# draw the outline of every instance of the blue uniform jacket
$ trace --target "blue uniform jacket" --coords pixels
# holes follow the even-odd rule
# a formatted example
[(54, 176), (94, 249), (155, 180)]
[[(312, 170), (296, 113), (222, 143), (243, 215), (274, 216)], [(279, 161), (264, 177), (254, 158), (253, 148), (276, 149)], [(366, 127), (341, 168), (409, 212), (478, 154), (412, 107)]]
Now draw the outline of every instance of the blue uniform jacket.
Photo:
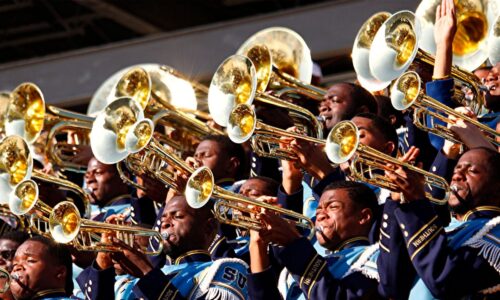
[[(465, 221), (457, 226), (451, 226), (446, 230), (429, 201), (423, 199), (407, 204), (387, 203), (384, 213), (385, 222), (381, 228), (380, 254), (378, 260), (378, 266), (380, 277), (380, 281), (384, 295), (398, 299), (407, 299), (409, 295), (424, 299), (426, 295), (438, 298), (456, 299), (469, 295), (473, 295), (482, 290), (496, 286), (500, 288), (500, 278), (498, 270), (498, 256), (495, 263), (484, 256), (498, 252), (498, 243), (494, 246), (489, 246), (486, 251), (480, 247), (466, 246), (456, 242), (457, 237), (466, 234), (473, 235), (482, 228), (471, 227), (478, 222), (485, 222), (500, 214), (500, 209), (496, 207), (478, 207), (465, 216)], [(428, 289), (429, 295), (425, 291), (419, 292), (414, 289), (420, 286)], [(415, 272), (422, 283), (415, 285)]]

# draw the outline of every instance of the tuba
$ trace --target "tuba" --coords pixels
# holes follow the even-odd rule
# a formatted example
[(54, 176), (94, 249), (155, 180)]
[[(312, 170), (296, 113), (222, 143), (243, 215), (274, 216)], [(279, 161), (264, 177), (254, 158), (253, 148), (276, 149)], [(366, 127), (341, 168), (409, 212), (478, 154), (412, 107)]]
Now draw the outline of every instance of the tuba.
[[(419, 48), (419, 43), (421, 39), (421, 31), (420, 24), (413, 13), (409, 11), (401, 11), (394, 14), (385, 21), (375, 36), (370, 50), (369, 59), (370, 71), (373, 76), (381, 81), (391, 81), (397, 78), (411, 67), (424, 66), (434, 66), (434, 57)], [(465, 86), (471, 89), (473, 93), (473, 99), (467, 104), (461, 91), (457, 91), (459, 95), (459, 102), (464, 106), (469, 106), (477, 114), (482, 108), (484, 104), (484, 96), (481, 89), (481, 83), (475, 75), (464, 70), (454, 65), (451, 70), (451, 75), (455, 80), (455, 85), (461, 87)]]
[[(119, 252), (124, 250), (114, 245), (101, 242), (102, 234), (107, 234), (115, 236), (130, 246), (134, 246), (134, 239), (137, 237), (143, 237), (148, 238), (150, 246), (152, 239), (163, 240), (163, 236), (158, 231), (151, 229), (146, 229), (124, 225), (93, 221), (86, 219), (82, 219), (78, 210), (72, 202), (63, 201), (55, 206), (50, 213), (49, 218), (49, 227), (51, 235), (56, 242), (66, 244), (72, 242), (78, 250), (83, 251), (110, 252)], [(147, 255), (157, 255), (161, 254), (163, 247), (163, 243), (159, 242), (158, 247), (150, 250), (146, 247), (141, 247), (141, 251)]]
[(321, 101), (326, 93), (324, 89), (314, 86), (310, 84), (312, 73), (313, 65), (309, 48), (305, 42), (299, 34), (287, 28), (281, 27), (272, 27), (260, 31), (248, 38), (238, 50), (237, 54), (246, 56), (251, 59), (256, 69), (258, 79), (257, 90), (260, 94), (268, 90), (272, 91), (275, 96), (280, 97), (287, 94), (296, 94), (304, 96), (314, 100)]
[(424, 176), (426, 184), (433, 188), (439, 189), (445, 191), (445, 196), (441, 199), (434, 198), (431, 194), (426, 193), (427, 198), (431, 201), (437, 204), (442, 205), (446, 204), (449, 196), (450, 188), (447, 182), (441, 177), (406, 163), (403, 163), (392, 157), (359, 142), (359, 131), (355, 124), (350, 121), (341, 121), (332, 128), (326, 147), (326, 153), (331, 161), (338, 164), (344, 163), (350, 160), (350, 177), (360, 181), (393, 191), (397, 191), (397, 186), (385, 177), (380, 171), (388, 170), (386, 166), (388, 163), (401, 166), (407, 169), (420, 174)]
[(447, 127), (435, 122), (435, 120), (439, 120), (445, 123), (451, 124), (456, 123), (448, 117), (450, 115), (468, 122), (479, 128), (485, 135), (487, 140), (496, 146), (500, 146), (500, 142), (496, 140), (500, 134), (493, 129), (444, 105), (438, 101), (426, 95), (421, 89), (422, 83), (419, 75), (414, 72), (406, 72), (396, 80), (391, 90), (391, 100), (392, 104), (396, 109), (401, 110), (407, 109), (414, 106), (414, 122), (417, 127), (423, 130), (444, 138), (455, 143), (462, 144), (459, 138)]
[(490, 31), (490, 33), (488, 37), (488, 55), (490, 63), (494, 66), (495, 65), (499, 62), (500, 62), (500, 14), (499, 14), (496, 19)]
[[(500, 2), (497, 0), (470, 0), (468, 1), (454, 1), (456, 7), (457, 29), (452, 45), (453, 59), (453, 63), (467, 70), (471, 71), (475, 69), (485, 62), (488, 57), (488, 49), (490, 41), (488, 34), (494, 25), (500, 9)], [(421, 25), (422, 33), (419, 43), (424, 51), (434, 54), (436, 53), (436, 48), (434, 38), (435, 15), (437, 7), (441, 1), (433, 0), (423, 0), (419, 5), (415, 13)]]
[[(222, 189), (214, 183), (214, 178), (210, 169), (206, 167), (202, 167), (193, 172), (186, 185), (185, 196), (189, 205), (195, 209), (203, 207), (213, 196), (216, 200), (213, 212), (216, 218), (222, 223), (234, 226), (248, 229), (259, 230), (261, 226), (260, 222), (251, 215), (263, 209), (275, 212), (294, 223), (296, 227), (308, 230), (308, 238), (311, 239), (314, 235), (314, 223), (308, 218), (301, 214), (266, 203), (262, 202)], [(254, 208), (247, 207), (252, 205)]]

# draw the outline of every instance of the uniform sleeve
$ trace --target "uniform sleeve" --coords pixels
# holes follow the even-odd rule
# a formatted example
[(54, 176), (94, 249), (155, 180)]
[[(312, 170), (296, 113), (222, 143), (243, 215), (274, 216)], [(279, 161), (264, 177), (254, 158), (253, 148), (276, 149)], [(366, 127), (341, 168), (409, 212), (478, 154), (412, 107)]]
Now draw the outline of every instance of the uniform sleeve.
[[(454, 80), (451, 78), (443, 80), (436, 80), (426, 83), (426, 94), (431, 97), (435, 99), (448, 107), (454, 108), (458, 105), (451, 99), (454, 93)], [(441, 149), (444, 143), (444, 139), (432, 134), (428, 134), (431, 142), (435, 149)], [(433, 122), (446, 126), (443, 121), (434, 120)], [(432, 117), (428, 117), (426, 122), (430, 122), (431, 118)]]
[(295, 212), (302, 213), (303, 203), (303, 190), (302, 186), (295, 192), (291, 194), (287, 194), (284, 190), (282, 185), (280, 185), (277, 196), (278, 200), (278, 203), (284, 208), (291, 210)]
[(314, 248), (306, 238), (302, 238), (279, 250), (278, 258), (289, 271), (301, 289), (307, 299), (376, 299), (378, 294), (377, 291), (377, 281), (373, 279), (369, 279), (358, 272), (354, 272), (340, 280), (335, 279), (329, 271), (326, 259), (319, 255)]
[(270, 267), (263, 272), (255, 273), (250, 273), (248, 276), (248, 285), (249, 299), (254, 300), (280, 299), (281, 297), (277, 285), (276, 275), (273, 270), (274, 269)]
[(100, 270), (94, 261), (92, 265), (83, 270), (80, 274), (76, 279), (86, 299), (114, 299), (115, 296), (114, 293), (115, 273), (114, 268), (108, 268), (104, 270)]
[(456, 299), (496, 285), (500, 283), (499, 275), (488, 263), (483, 257), (479, 256), (479, 249), (468, 247), (461, 247), (454, 251), (448, 244), (447, 236), (441, 223), (430, 202), (424, 199), (401, 205), (395, 211), (395, 215), (402, 230), (409, 256), (416, 271), (432, 294), (438, 298)]
[(380, 248), (380, 253), (377, 260), (377, 267), (379, 274), (380, 280), (379, 293), (387, 298), (400, 299), (408, 299), (409, 294), (416, 277), (416, 273), (411, 263), (399, 225), (393, 211), (398, 207), (397, 202), (388, 199), (384, 205), (380, 229), (380, 238), (379, 242)]

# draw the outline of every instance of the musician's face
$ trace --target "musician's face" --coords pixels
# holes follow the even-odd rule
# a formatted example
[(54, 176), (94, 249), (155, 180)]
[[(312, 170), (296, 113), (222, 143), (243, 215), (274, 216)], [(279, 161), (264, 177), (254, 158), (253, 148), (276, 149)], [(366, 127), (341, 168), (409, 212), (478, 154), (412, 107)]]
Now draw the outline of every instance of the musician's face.
[(17, 248), (18, 248), (19, 244), (16, 242), (12, 240), (6, 239), (0, 239), (0, 267), (5, 269), (9, 272), (12, 271), (12, 261)]
[(321, 102), (319, 107), (320, 115), (325, 118), (325, 124), (327, 130), (331, 129), (334, 125), (343, 120), (350, 119), (357, 109), (354, 106), (354, 102), (351, 96), (351, 88), (349, 85), (340, 83), (341, 84), (336, 84), (331, 87), (330, 88), (324, 98)]
[(329, 250), (335, 250), (343, 241), (356, 236), (365, 235), (364, 230), (360, 225), (362, 217), (359, 210), (350, 198), (347, 189), (326, 190), (322, 195), (316, 211), (316, 227), (322, 228), (322, 232), (317, 231), (316, 236), (320, 245)]
[(267, 196), (276, 196), (277, 191), (273, 191), (268, 183), (262, 180), (255, 178), (254, 179), (250, 178), (250, 179), (246, 180), (240, 188), (239, 192), (240, 194), (250, 198), (255, 199), (259, 197), (264, 195)]
[(176, 196), (167, 202), (161, 218), (161, 225), (160, 232), (163, 234), (168, 233), (169, 237), (164, 242), (164, 249), (167, 255), (174, 259), (180, 255), (192, 250), (207, 250), (210, 241), (210, 237), (213, 239), (212, 233), (213, 227), (207, 226), (207, 217), (199, 210), (194, 209), (189, 206), (184, 196)]
[(488, 163), (487, 155), (483, 149), (474, 149), (468, 151), (462, 155), (455, 167), (450, 185), (452, 187), (456, 187), (458, 196), (452, 192), (448, 202), (451, 209), (460, 215), (475, 207), (485, 205), (498, 205), (498, 184), (500, 183), (498, 178), (492, 178), (493, 171)]
[(91, 195), (95, 203), (105, 203), (115, 197), (127, 192), (127, 187), (120, 178), (114, 165), (109, 165), (103, 164), (94, 158), (92, 158), (89, 162), (87, 170), (84, 178), (88, 189), (91, 189)]
[(360, 142), (363, 144), (373, 148), (386, 154), (390, 155), (394, 147), (393, 143), (386, 140), (379, 130), (373, 126), (373, 121), (370, 119), (362, 117), (353, 117), (352, 122), (358, 127)]
[(228, 154), (223, 151), (218, 142), (211, 140), (203, 140), (198, 146), (195, 152), (194, 157), (200, 166), (205, 166), (209, 168), (212, 172), (216, 181), (220, 179), (230, 177), (234, 177), (234, 168), (232, 162), (234, 158), (230, 158)]
[(30, 299), (33, 293), (42, 290), (60, 288), (64, 288), (65, 282), (66, 271), (64, 266), (58, 265), (55, 262), (49, 255), (47, 246), (42, 243), (35, 241), (25, 241), (17, 250), (13, 262), (13, 269), (11, 274), (17, 276), (22, 285), (15, 280), (11, 280), (11, 289), (12, 293), (16, 299)]
[(500, 96), (500, 80), (499, 76), (500, 70), (500, 62), (499, 62), (492, 68), (486, 77), (485, 82), (486, 86), (490, 89), (490, 94), (493, 95)]

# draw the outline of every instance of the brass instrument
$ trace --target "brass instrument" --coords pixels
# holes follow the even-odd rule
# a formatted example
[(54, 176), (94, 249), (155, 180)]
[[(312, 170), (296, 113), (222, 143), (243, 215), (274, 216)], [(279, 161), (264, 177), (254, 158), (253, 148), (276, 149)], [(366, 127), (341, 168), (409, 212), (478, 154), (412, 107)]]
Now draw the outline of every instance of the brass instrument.
[[(314, 235), (314, 223), (308, 218), (301, 214), (266, 203), (255, 200), (223, 189), (215, 184), (213, 175), (210, 169), (206, 167), (201, 167), (192, 174), (187, 182), (185, 194), (188, 204), (194, 208), (202, 208), (212, 197), (218, 199), (215, 204), (214, 211), (214, 215), (220, 222), (234, 226), (249, 229), (259, 230), (261, 227), (261, 223), (250, 215), (260, 212), (261, 208), (278, 213), (283, 217), (294, 222), (295, 226), (304, 229), (308, 230), (308, 238), (311, 239)], [(250, 216), (243, 215), (248, 213)], [(247, 206), (253, 206), (253, 209)]]
[(409, 170), (424, 175), (426, 184), (432, 188), (442, 189), (445, 193), (444, 199), (435, 199), (430, 193), (426, 193), (427, 198), (431, 201), (437, 204), (442, 205), (446, 204), (449, 196), (450, 188), (447, 182), (441, 177), (416, 167), (407, 163), (402, 163), (397, 159), (383, 153), (368, 146), (361, 144), (359, 138), (359, 132), (357, 126), (350, 121), (341, 121), (332, 128), (326, 147), (326, 152), (330, 160), (335, 163), (340, 164), (350, 160), (350, 176), (351, 178), (393, 191), (397, 191), (397, 186), (389, 180), (383, 174), (377, 173), (388, 169), (386, 168), (388, 163), (401, 166)]
[[(91, 133), (91, 144), (92, 150), (96, 158), (100, 161), (108, 164), (120, 162), (125, 159), (126, 166), (136, 174), (140, 175), (144, 173), (177, 190), (182, 191), (184, 187), (177, 186), (175, 172), (168, 169), (167, 165), (190, 175), (192, 171), (190, 167), (180, 158), (170, 152), (164, 147), (154, 138), (152, 138), (152, 121), (144, 118), (144, 114), (138, 102), (129, 97), (123, 97), (108, 105), (97, 117), (93, 125)], [(145, 188), (125, 179), (126, 177), (121, 178), (141, 189)]]
[[(457, 23), (457, 30), (452, 45), (453, 59), (453, 63), (467, 70), (472, 71), (481, 65), (488, 58), (487, 47), (490, 41), (487, 37), (489, 31), (493, 26), (495, 18), (500, 10), (500, 2), (497, 0), (469, 0), (467, 1), (455, 1), (455, 7)], [(422, 34), (419, 40), (419, 44), (423, 50), (432, 54), (436, 54), (436, 48), (434, 38), (435, 15), (437, 7), (441, 1), (435, 0), (423, 0), (419, 5), (415, 13), (422, 29)]]
[(33, 170), (33, 162), (32, 155), (27, 143), (20, 136), (14, 135), (3, 138), (0, 144), (0, 204), (8, 204), (8, 197), (18, 184), (30, 177)]
[(490, 33), (488, 37), (488, 55), (490, 63), (494, 66), (495, 65), (499, 62), (500, 62), (500, 14), (499, 14), (496, 19), (490, 31)]
[[(77, 113), (51, 106), (46, 106), (44, 97), (39, 87), (32, 83), (21, 83), (10, 95), (10, 102), (7, 109), (7, 115), (5, 123), (5, 130), (7, 135), (18, 135), (24, 138), (29, 144), (33, 144), (40, 134), (42, 130), (48, 131), (47, 143), (43, 144), (44, 152), (53, 164), (65, 170), (77, 172), (85, 172), (86, 165), (77, 164), (71, 161), (74, 153), (74, 147), (81, 145), (88, 145), (88, 138), (93, 118)], [(79, 139), (72, 143), (57, 141), (55, 137), (63, 133), (76, 135)]]
[[(397, 79), (391, 90), (391, 101), (394, 107), (399, 110), (403, 110), (412, 107), (414, 108), (414, 123), (418, 128), (444, 138), (458, 144), (464, 144), (456, 135), (456, 134), (444, 125), (434, 122), (437, 120), (450, 124), (456, 123), (448, 116), (453, 116), (468, 122), (479, 128), (483, 133), (488, 141), (499, 147), (500, 142), (495, 139), (500, 136), (499, 132), (469, 117), (464, 115), (426, 95), (422, 89), (422, 82), (419, 75), (415, 72), (406, 72)], [(427, 117), (432, 117), (429, 122)]]
[(369, 64), (369, 55), (373, 40), (380, 27), (392, 15), (387, 12), (378, 12), (365, 21), (357, 33), (353, 46), (351, 55), (354, 68), (359, 82), (364, 88), (370, 91), (378, 91), (387, 87), (390, 83), (390, 81), (379, 81), (371, 74)]
[[(374, 77), (381, 81), (391, 81), (397, 78), (411, 67), (415, 67), (419, 65), (430, 66), (434, 66), (434, 57), (428, 53), (419, 48), (419, 44), (421, 37), (421, 32), (420, 25), (414, 14), (409, 11), (401, 11), (394, 14), (386, 20), (375, 36), (370, 50), (369, 59), (370, 70)], [(467, 103), (460, 90), (456, 91), (460, 95), (458, 100), (464, 106), (469, 106), (476, 114), (481, 111), (484, 104), (484, 96), (481, 90), (481, 83), (475, 75), (456, 66), (452, 66), (451, 71), (451, 75), (455, 80), (455, 85), (460, 87), (465, 86), (472, 90), (473, 99)]]
[(258, 79), (257, 92), (262, 93), (268, 90), (272, 90), (275, 96), (280, 97), (286, 94), (296, 94), (304, 96), (314, 100), (321, 101), (326, 93), (325, 89), (311, 85), (311, 81), (313, 65), (309, 48), (305, 42), (299, 34), (287, 28), (281, 27), (272, 27), (260, 31), (248, 38), (238, 50), (237, 54), (246, 56), (252, 60), (256, 69)]
[[(254, 100), (260, 102), (287, 109), (296, 126), (306, 134), (317, 138), (321, 138), (323, 134), (322, 125), (311, 112), (301, 107), (285, 101), (273, 96), (257, 92), (258, 81), (254, 65), (249, 58), (239, 55), (233, 55), (224, 61), (219, 67), (212, 79), (209, 95), (209, 108), (214, 121), (223, 126), (228, 126), (228, 117), (232, 109), (239, 104), (245, 104), (250, 105)], [(258, 138), (253, 140), (254, 150), (258, 155), (265, 156), (271, 155), (264, 149), (268, 146), (267, 141)], [(237, 138), (232, 140), (236, 142)]]
[[(157, 230), (139, 228), (125, 225), (113, 224), (82, 219), (78, 210), (74, 204), (70, 202), (64, 201), (55, 206), (52, 210), (49, 217), (49, 224), (50, 232), (54, 240), (60, 243), (66, 243), (73, 242), (77, 244), (77, 249), (83, 251), (108, 252), (119, 252), (124, 250), (114, 245), (101, 242), (101, 235), (104, 234), (115, 236), (129, 245), (133, 246), (135, 237), (145, 237), (149, 239), (151, 245), (151, 239), (163, 240), (162, 236)], [(159, 242), (157, 248), (150, 251), (145, 247), (139, 249), (147, 255), (157, 255), (161, 254), (163, 247), (163, 243)]]
[(131, 97), (140, 103), (141, 107), (145, 110), (145, 115), (152, 119), (156, 126), (161, 126), (165, 129), (167, 134), (175, 130), (181, 133), (179, 139), (174, 139), (165, 134), (160, 136), (160, 140), (180, 152), (194, 152), (195, 146), (203, 136), (211, 134), (224, 135), (222, 131), (212, 128), (205, 123), (193, 117), (191, 113), (206, 120), (210, 119), (209, 115), (195, 109), (178, 107), (184, 101), (190, 102), (189, 98), (196, 103), (196, 99), (193, 88), (189, 82), (172, 75), (173, 69), (163, 66), (158, 70), (147, 70), (143, 68), (137, 67), (130, 69), (120, 78), (112, 92), (115, 96), (119, 97), (126, 96)]
[[(312, 137), (291, 132), (272, 126), (266, 124), (257, 120), (257, 117), (254, 110), (247, 104), (238, 104), (230, 113), (230, 114), (227, 126), (227, 132), (230, 139), (236, 143), (243, 143), (253, 137), (252, 146), (255, 152), (260, 155), (270, 157), (288, 160), (293, 160), (297, 157), (290, 151), (279, 147), (280, 139), (282, 137), (289, 137), (303, 140), (319, 144), (325, 144), (325, 140), (319, 139)], [(264, 143), (269, 146), (262, 151), (259, 145), (255, 143)]]
[(14, 214), (10, 211), (10, 209), (7, 204), (1, 204), (0, 207), (0, 214), (4, 219), (8, 220), (6, 223), (11, 226), (13, 230), (24, 231), (28, 231), (29, 227), (26, 219), (22, 216), (18, 216)]
[(0, 268), (0, 293), (2, 293), (2, 294), (9, 290), (11, 277), (9, 273), (6, 269), (2, 268)]

